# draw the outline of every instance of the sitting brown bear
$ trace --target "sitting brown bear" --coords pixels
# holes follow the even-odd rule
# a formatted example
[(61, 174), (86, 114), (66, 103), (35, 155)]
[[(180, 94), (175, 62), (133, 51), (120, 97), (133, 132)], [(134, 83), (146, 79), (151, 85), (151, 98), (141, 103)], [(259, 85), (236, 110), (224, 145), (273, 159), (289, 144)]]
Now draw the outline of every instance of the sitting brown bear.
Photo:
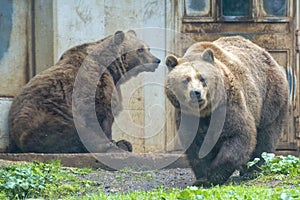
[(246, 163), (256, 157), (260, 157), (262, 152), (273, 152), (275, 149), (286, 121), (288, 109), (288, 85), (284, 71), (271, 56), (268, 52), (250, 41), (238, 36), (233, 37), (223, 37), (213, 42), (200, 42), (189, 47), (182, 59), (171, 55), (166, 58), (166, 64), (170, 69), (166, 79), (165, 91), (168, 98), (176, 109), (176, 124), (181, 142), (186, 148), (186, 153), (197, 180), (195, 184), (208, 187), (212, 185), (223, 184), (236, 169), (245, 169)]
[[(120, 31), (99, 41), (92, 43), (88, 43), (73, 47), (65, 52), (57, 63), (53, 66), (32, 78), (15, 98), (12, 104), (9, 114), (9, 130), (11, 142), (10, 151), (17, 152), (68, 153), (85, 152), (89, 151), (98, 152), (106, 152), (112, 150), (120, 150), (116, 147), (132, 152), (132, 147), (130, 143), (124, 140), (114, 143), (112, 140), (112, 124), (114, 120), (114, 115), (120, 111), (121, 97), (118, 82), (125, 81), (141, 72), (148, 71), (154, 71), (158, 66), (161, 61), (149, 52), (149, 47), (142, 40), (138, 39), (135, 32), (131, 30), (125, 33)], [(97, 133), (93, 127), (95, 122), (92, 119), (94, 115), (101, 133)], [(91, 147), (86, 149), (86, 145)]]

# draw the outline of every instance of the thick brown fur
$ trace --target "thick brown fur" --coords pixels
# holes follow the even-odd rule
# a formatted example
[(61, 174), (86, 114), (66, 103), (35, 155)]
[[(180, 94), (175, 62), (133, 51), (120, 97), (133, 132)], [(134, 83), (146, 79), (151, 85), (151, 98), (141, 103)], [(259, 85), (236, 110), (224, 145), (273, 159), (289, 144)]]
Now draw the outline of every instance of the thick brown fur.
[[(111, 149), (117, 149), (116, 145), (121, 147), (128, 151), (132, 151), (131, 144), (123, 139), (116, 143), (112, 141), (112, 124), (114, 120), (114, 115), (120, 111), (121, 100), (121, 93), (117, 86), (119, 81), (123, 81), (144, 71), (154, 71), (161, 61), (149, 52), (149, 47), (141, 40), (137, 38), (134, 31), (125, 32), (119, 31), (114, 34), (94, 43), (88, 43), (73, 47), (65, 52), (57, 63), (53, 66), (32, 78), (22, 89), (19, 95), (14, 98), (9, 114), (10, 152), (17, 152), (70, 153), (87, 152), (87, 149), (82, 142), (74, 123), (72, 108), (72, 98), (73, 90), (77, 89), (76, 97), (80, 105), (77, 110), (84, 119), (80, 122), (82, 126), (90, 126), (89, 121), (90, 116), (96, 113), (97, 120), (104, 133), (103, 140), (95, 140), (98, 133), (93, 133), (93, 130), (82, 133), (84, 139), (91, 138), (87, 143), (91, 142), (94, 146), (93, 150), (99, 152), (105, 152)], [(93, 110), (89, 110), (91, 104), (95, 104)], [(77, 77), (77, 88), (73, 87)], [(86, 98), (92, 93), (92, 98)], [(113, 95), (114, 91), (118, 94)]]
[[(179, 136), (186, 144), (187, 137), (194, 134), (188, 133), (191, 128), (189, 123), (193, 121), (200, 121), (194, 138), (188, 138), (193, 141), (186, 151), (189, 162), (197, 178), (195, 184), (207, 187), (218, 184), (223, 184), (235, 170), (242, 170), (242, 173), (247, 173), (246, 163), (256, 157), (260, 157), (262, 152), (274, 152), (286, 122), (288, 107), (288, 85), (284, 71), (271, 56), (267, 51), (248, 40), (236, 35), (235, 37), (224, 37), (212, 42), (199, 42), (190, 47), (181, 59), (171, 55), (166, 58), (166, 63), (170, 69), (166, 82), (166, 92), (167, 96), (176, 109), (177, 129), (180, 127)], [(213, 112), (219, 112), (222, 108), (226, 109), (224, 126), (221, 130), (221, 134), (210, 152), (203, 158), (199, 159), (199, 152), (209, 127), (217, 124), (211, 124)], [(184, 119), (188, 119), (187, 123), (179, 124)], [(249, 174), (254, 168), (248, 170)]]

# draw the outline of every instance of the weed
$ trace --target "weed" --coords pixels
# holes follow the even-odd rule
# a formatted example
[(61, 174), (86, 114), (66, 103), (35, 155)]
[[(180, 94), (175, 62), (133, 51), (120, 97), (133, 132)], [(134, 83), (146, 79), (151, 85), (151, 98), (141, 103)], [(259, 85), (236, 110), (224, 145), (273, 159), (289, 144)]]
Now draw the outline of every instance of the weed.
[(62, 168), (59, 159), (55, 161), (47, 162), (44, 163), (40, 162), (36, 162), (24, 164), (16, 164), (8, 165), (0, 169), (0, 195), (1, 199), (15, 199), (36, 198), (41, 197), (56, 198), (62, 196), (73, 194), (83, 194), (87, 192), (91, 185), (95, 184), (90, 181), (80, 180), (73, 175), (78, 174), (83, 174), (87, 173), (92, 170), (84, 169), (72, 169)]
[[(291, 155), (285, 156), (277, 156), (277, 157), (272, 153), (268, 153), (264, 152), (263, 154), (262, 152), (262, 158), (263, 158), (265, 162), (264, 163), (260, 168), (261, 169), (263, 174), (273, 174), (290, 175), (295, 176), (300, 174), (300, 159), (296, 157)], [(260, 161), (260, 158), (255, 158), (255, 159), (247, 164), (248, 168), (254, 165)]]
[(51, 183), (52, 184), (56, 184), (58, 183), (53, 174), (57, 173), (58, 161), (50, 163), (41, 163), (35, 162), (31, 165), (27, 164), (23, 166), (17, 165), (10, 165), (4, 168), (5, 169), (0, 169), (0, 189), (1, 193), (5, 193), (7, 197), (12, 198), (18, 198), (16, 199), (35, 196), (42, 192), (46, 189), (47, 184)]

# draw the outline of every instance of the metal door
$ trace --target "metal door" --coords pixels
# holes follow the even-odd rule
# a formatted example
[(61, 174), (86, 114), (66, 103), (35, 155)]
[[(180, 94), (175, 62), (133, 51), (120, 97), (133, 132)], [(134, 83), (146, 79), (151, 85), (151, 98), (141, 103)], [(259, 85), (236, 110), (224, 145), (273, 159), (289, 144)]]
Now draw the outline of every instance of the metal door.
[[(280, 153), (285, 153), (287, 152), (296, 154), (299, 153), (299, 81), (299, 61), (296, 43), (296, 32), (298, 25), (298, 1), (294, 0), (184, 0), (179, 3), (174, 1), (171, 15), (175, 16), (172, 27), (177, 27), (177, 30), (183, 33), (197, 41), (212, 41), (222, 36), (241, 35), (249, 39), (259, 45), (263, 47), (270, 52), (287, 73), (290, 88), (289, 107), (289, 122), (282, 135), (281, 141), (277, 148)], [(191, 44), (185, 41), (182, 48), (182, 53)]]

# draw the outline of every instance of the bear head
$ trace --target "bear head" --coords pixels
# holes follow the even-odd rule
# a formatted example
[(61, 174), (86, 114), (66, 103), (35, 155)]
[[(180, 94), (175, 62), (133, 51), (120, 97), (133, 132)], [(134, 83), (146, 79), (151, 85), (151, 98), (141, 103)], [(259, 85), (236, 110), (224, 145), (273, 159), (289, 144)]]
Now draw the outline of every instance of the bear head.
[(213, 109), (214, 109), (218, 106), (219, 102), (223, 100), (224, 88), (222, 74), (219, 69), (215, 64), (214, 56), (212, 50), (208, 49), (202, 52), (184, 56), (183, 58), (177, 58), (176, 56), (172, 55), (167, 56), (166, 60), (166, 64), (169, 70), (165, 84), (165, 91), (168, 98), (175, 108), (181, 109), (181, 111), (187, 114), (204, 117), (210, 115)]
[(125, 36), (120, 48), (122, 59), (126, 72), (130, 72), (130, 76), (135, 76), (141, 72), (153, 72), (158, 66), (160, 62), (160, 59), (159, 59), (150, 53), (150, 49), (148, 45), (142, 40), (138, 38), (134, 30), (129, 30), (129, 31), (125, 33)]
[(114, 76), (118, 77), (117, 79), (121, 77), (130, 77), (138, 75), (141, 72), (153, 72), (159, 66), (160, 60), (156, 57), (150, 53), (150, 49), (148, 45), (142, 40), (138, 38), (134, 30), (129, 30), (128, 32), (118, 31), (113, 35), (109, 36), (96, 45), (90, 48), (88, 52), (90, 56), (100, 64), (107, 67)]

